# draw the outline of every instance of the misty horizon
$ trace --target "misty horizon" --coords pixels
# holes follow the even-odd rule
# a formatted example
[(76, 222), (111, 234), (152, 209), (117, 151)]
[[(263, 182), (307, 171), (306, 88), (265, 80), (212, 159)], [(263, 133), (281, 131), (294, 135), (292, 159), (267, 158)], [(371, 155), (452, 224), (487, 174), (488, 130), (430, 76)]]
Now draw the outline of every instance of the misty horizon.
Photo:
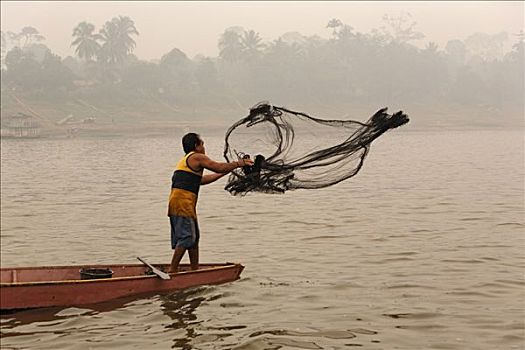
[(523, 2), (510, 2), (456, 3), (447, 5), (442, 3), (377, 3), (331, 2), (320, 4), (316, 2), (252, 3), (241, 2), (231, 3), (226, 2), (209, 3), (197, 2), (191, 3), (169, 2), (146, 6), (139, 2), (107, 3), (94, 3), (12, 2), (2, 2), (2, 32), (17, 32), (26, 26), (33, 26), (45, 39), (41, 41), (60, 57), (75, 56), (74, 49), (71, 45), (73, 29), (79, 23), (85, 21), (94, 25), (97, 31), (113, 17), (122, 16), (130, 17), (134, 22), (140, 34), (136, 39), (135, 55), (142, 60), (157, 60), (175, 47), (191, 57), (200, 56), (216, 57), (219, 53), (218, 42), (221, 35), (227, 28), (238, 27), (257, 32), (265, 44), (276, 40), (286, 33), (295, 32), (307, 37), (316, 36), (328, 40), (333, 32), (326, 26), (331, 19), (337, 19), (353, 28), (354, 32), (369, 34), (385, 26), (384, 16), (406, 16), (414, 22), (414, 30), (424, 35), (410, 43), (421, 49), (430, 42), (436, 43), (439, 49), (443, 49), (449, 40), (464, 40), (478, 32), (493, 36), (506, 35), (503, 51), (509, 51), (515, 41), (515, 37), (523, 28)]
[[(99, 7), (89, 3), (32, 3), (8, 3), (2, 6), (2, 116), (12, 117), (21, 112), (39, 118), (53, 131), (55, 122), (64, 125), (85, 120), (97, 125), (130, 124), (148, 121), (189, 123), (227, 120), (242, 114), (259, 101), (266, 100), (278, 106), (293, 107), (318, 116), (364, 120), (380, 108), (389, 107), (391, 112), (401, 109), (418, 115), (411, 127), (523, 126), (523, 60), (525, 41), (522, 17), (523, 3), (357, 3), (349, 2), (320, 4), (315, 2), (273, 3), (189, 3), (101, 3)], [(194, 54), (208, 48), (215, 48), (209, 57)], [(66, 47), (67, 57), (58, 47)]]

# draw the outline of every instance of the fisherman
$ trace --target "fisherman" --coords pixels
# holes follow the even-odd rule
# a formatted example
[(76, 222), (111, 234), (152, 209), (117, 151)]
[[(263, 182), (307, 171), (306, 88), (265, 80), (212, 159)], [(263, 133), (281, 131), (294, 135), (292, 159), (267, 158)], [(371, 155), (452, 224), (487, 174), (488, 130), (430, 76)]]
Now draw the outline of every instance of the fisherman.
[[(212, 161), (205, 153), (204, 142), (197, 133), (188, 133), (181, 139), (185, 155), (178, 163), (172, 177), (172, 187), (169, 199), (168, 212), (171, 229), (171, 245), (174, 252), (168, 273), (178, 272), (178, 265), (187, 249), (192, 270), (197, 270), (199, 263), (199, 251), (198, 247), (200, 235), (196, 211), (196, 206), (200, 185), (213, 183), (236, 168), (254, 165), (253, 161), (248, 158), (240, 159), (228, 163)], [(211, 170), (212, 174), (203, 175), (204, 169)]]

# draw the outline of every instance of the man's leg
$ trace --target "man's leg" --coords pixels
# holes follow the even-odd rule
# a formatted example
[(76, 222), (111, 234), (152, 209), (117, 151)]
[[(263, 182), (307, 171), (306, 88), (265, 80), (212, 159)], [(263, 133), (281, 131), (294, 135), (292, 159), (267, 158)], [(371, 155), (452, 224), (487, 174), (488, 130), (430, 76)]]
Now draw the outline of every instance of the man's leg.
[[(177, 246), (174, 251), (174, 252), (170, 267), (168, 270), (168, 273), (174, 273), (178, 272), (178, 267), (181, 260), (186, 250), (185, 248), (178, 246)], [(191, 255), (190, 253), (190, 257), (191, 259)]]
[(195, 247), (188, 250), (191, 267), (191, 270), (198, 270), (199, 266), (199, 249), (197, 244)]

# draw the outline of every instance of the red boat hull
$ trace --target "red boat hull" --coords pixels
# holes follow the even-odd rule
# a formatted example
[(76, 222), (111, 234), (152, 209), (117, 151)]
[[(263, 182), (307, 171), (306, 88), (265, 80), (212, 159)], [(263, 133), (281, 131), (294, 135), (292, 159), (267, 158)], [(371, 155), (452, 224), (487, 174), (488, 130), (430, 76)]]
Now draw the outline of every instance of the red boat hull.
[(148, 268), (143, 265), (105, 265), (89, 266), (96, 268), (109, 268), (115, 271), (112, 278), (81, 280), (79, 271), (83, 266), (4, 268), (0, 269), (0, 310), (8, 310), (43, 307), (83, 305), (97, 303), (128, 296), (151, 293), (163, 293), (203, 285), (227, 283), (239, 279), (244, 267), (240, 264), (228, 263), (226, 264), (203, 264), (197, 271), (189, 271), (187, 266), (182, 266), (183, 271), (176, 274), (171, 274), (171, 279), (164, 280), (155, 275), (145, 275)]

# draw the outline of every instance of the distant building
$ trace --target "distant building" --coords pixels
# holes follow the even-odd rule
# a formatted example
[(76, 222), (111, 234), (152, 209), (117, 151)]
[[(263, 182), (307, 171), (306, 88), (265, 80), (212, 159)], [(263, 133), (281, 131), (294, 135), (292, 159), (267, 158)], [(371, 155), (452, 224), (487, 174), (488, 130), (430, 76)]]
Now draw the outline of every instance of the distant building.
[(1, 137), (16, 138), (32, 138), (40, 136), (40, 126), (37, 120), (33, 117), (22, 113), (19, 113), (13, 116), (2, 118), (1, 125)]

